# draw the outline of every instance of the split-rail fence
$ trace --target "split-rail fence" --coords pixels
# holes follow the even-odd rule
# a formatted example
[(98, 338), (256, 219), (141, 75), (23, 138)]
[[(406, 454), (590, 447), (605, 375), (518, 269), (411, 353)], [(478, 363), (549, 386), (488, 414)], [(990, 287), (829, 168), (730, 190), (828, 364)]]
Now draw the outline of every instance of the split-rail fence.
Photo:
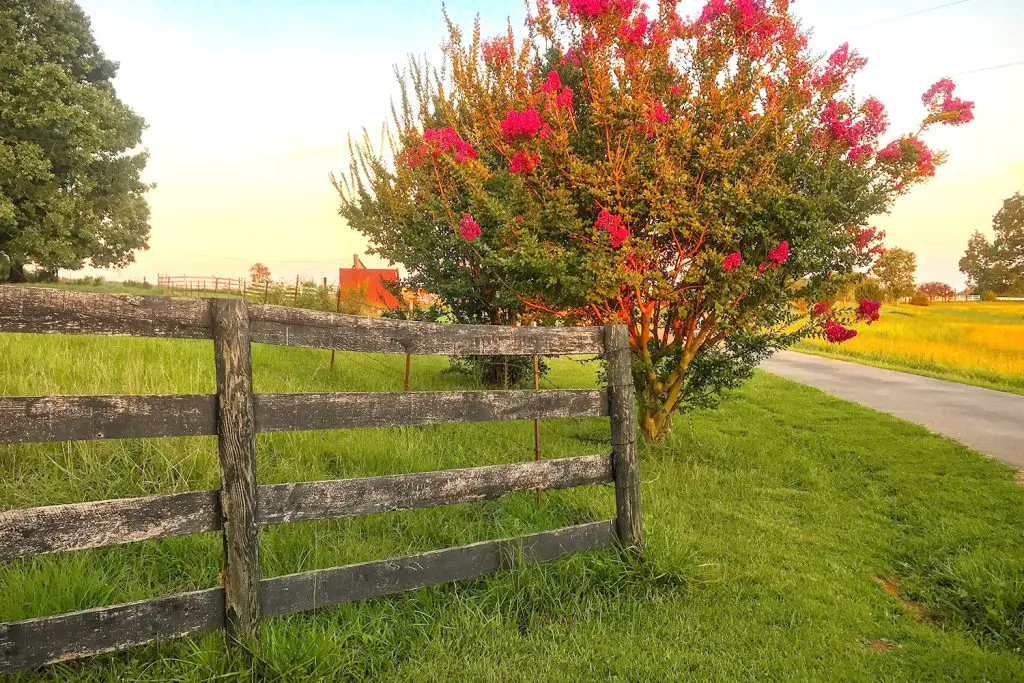
[[(0, 332), (116, 335), (213, 340), (217, 394), (209, 395), (0, 396), (0, 444), (78, 440), (217, 435), (222, 484), (220, 489), (0, 511), (0, 561), (203, 532), (223, 533), (223, 586), (119, 605), (0, 624), (0, 671), (23, 669), (190, 634), (226, 630), (229, 645), (244, 652), (258, 647), (261, 618), (304, 611), (479, 576), (509, 568), (517, 562), (546, 562), (573, 552), (618, 546), (635, 550), (642, 546), (632, 381), (626, 328), (555, 328), (446, 325), (368, 318), (248, 303), (244, 300), (144, 297), (0, 286)], [(610, 416), (612, 432), (611, 454), (365, 478), (262, 485), (256, 480), (256, 433), (290, 431), (589, 416)], [(617, 512), (614, 519), (378, 561), (267, 578), (260, 573), (259, 534), (263, 526), (493, 499), (511, 492), (564, 488), (614, 482)], [(609, 387), (601, 390), (447, 391), (356, 393), (253, 394), (250, 343), (381, 353), (455, 355), (511, 355), (605, 354)]]

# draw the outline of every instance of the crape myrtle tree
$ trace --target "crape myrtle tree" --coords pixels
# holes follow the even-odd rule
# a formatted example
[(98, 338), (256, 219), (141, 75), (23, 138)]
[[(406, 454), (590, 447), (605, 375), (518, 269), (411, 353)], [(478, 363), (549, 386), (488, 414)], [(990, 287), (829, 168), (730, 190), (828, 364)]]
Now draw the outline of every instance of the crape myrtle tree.
[(26, 264), (54, 274), (59, 268), (78, 269), (88, 262), (97, 267), (119, 267), (134, 261), (134, 251), (149, 246), (149, 208), (144, 195), (150, 187), (139, 179), (148, 155), (137, 149), (146, 122), (117, 98), (112, 82), (118, 65), (106, 58), (94, 40), (87, 16), (72, 0), (4, 0), (0, 5), (0, 260), (9, 261), (9, 279), (24, 281)]
[(934, 172), (944, 156), (928, 148), (921, 136), (931, 125), (969, 122), (974, 104), (955, 97), (953, 83), (943, 78), (924, 94), (925, 116), (915, 133), (886, 138), (887, 118), (881, 101), (854, 97), (850, 80), (866, 62), (845, 44), (826, 57), (816, 57), (787, 0), (711, 0), (694, 16), (682, 16), (671, 2), (650, 9), (628, 0), (559, 0), (541, 3), (528, 15), (526, 39), (516, 44), (512, 32), (483, 41), (478, 27), (468, 39), (450, 22), (443, 73), (407, 78), (393, 137), (375, 149), (367, 138), (353, 148), (355, 161), (340, 186), (343, 214), (387, 258), (405, 263), (421, 285), (447, 298), (495, 293), (518, 320), (526, 310), (578, 324), (624, 323), (628, 325), (643, 432), (654, 440), (666, 434), (674, 410), (712, 404), (723, 390), (749, 378), (758, 361), (810, 334), (840, 342), (856, 334), (852, 322), (878, 318), (878, 302), (866, 300), (843, 308), (830, 303), (848, 274), (868, 268), (881, 251), (880, 234), (868, 221)]

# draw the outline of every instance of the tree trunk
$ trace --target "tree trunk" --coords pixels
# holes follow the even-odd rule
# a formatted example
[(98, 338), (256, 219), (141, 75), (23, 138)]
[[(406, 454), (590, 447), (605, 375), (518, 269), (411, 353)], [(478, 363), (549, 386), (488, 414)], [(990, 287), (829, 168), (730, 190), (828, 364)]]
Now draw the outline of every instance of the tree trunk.
[(24, 269), (25, 265), (23, 262), (12, 260), (8, 277), (8, 282), (15, 283), (24, 283), (26, 280)]

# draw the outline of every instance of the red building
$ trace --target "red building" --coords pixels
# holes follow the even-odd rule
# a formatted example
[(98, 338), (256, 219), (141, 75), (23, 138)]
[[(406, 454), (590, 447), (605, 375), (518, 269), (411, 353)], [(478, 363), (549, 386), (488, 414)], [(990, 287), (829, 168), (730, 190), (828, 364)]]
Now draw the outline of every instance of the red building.
[(399, 273), (397, 269), (388, 268), (384, 269), (367, 269), (355, 253), (352, 268), (343, 268), (339, 270), (339, 284), (342, 289), (365, 288), (366, 292), (367, 304), (379, 309), (396, 308), (400, 306), (399, 299), (385, 287), (384, 282), (397, 283), (399, 279)]

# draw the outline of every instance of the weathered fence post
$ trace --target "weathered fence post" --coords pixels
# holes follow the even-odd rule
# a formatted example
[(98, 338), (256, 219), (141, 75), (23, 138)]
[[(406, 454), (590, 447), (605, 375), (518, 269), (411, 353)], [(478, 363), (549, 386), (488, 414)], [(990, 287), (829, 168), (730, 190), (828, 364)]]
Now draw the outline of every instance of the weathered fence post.
[(218, 450), (222, 480), (220, 498), (223, 521), (224, 561), (225, 621), (229, 642), (250, 650), (258, 643), (260, 632), (260, 612), (259, 589), (260, 576), (257, 517), (257, 488), (255, 454), (255, 434), (248, 306), (244, 299), (213, 299), (211, 303), (213, 316), (213, 334), (216, 366)]
[(630, 349), (627, 328), (622, 325), (606, 325), (605, 330), (608, 392), (610, 405), (611, 431), (616, 502), (616, 530), (620, 544), (626, 548), (640, 550), (643, 546), (642, 524), (640, 502), (640, 484), (636, 448), (636, 423)]

